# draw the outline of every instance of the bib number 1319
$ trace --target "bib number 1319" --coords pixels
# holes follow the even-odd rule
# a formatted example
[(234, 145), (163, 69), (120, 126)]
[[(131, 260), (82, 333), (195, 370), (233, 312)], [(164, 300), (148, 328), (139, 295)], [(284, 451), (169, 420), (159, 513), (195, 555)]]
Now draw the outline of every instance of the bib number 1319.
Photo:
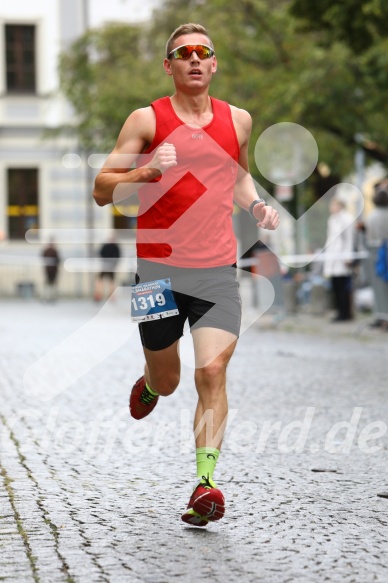
[(165, 279), (156, 280), (133, 285), (131, 289), (132, 294), (131, 303), (131, 317), (133, 322), (142, 322), (170, 317), (179, 314), (179, 313), (171, 287), (170, 277)]
[(151, 294), (147, 296), (133, 297), (132, 300), (132, 306), (134, 311), (136, 312), (140, 310), (147, 310), (147, 312), (150, 308), (154, 308), (157, 306), (164, 306), (166, 303), (166, 299), (162, 293), (158, 293), (154, 295)]

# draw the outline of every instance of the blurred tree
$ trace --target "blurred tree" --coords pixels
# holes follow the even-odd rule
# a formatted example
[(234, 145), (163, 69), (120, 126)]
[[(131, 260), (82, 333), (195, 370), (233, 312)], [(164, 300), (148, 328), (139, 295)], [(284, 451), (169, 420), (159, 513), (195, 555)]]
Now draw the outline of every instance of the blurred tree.
[(354, 53), (361, 53), (373, 47), (378, 40), (386, 36), (388, 17), (388, 3), (384, 0), (341, 0), (321, 0), (315, 3), (308, 0), (292, 0), (290, 12), (304, 23), (305, 30), (313, 30), (321, 33), (321, 42), (325, 44), (330, 43), (334, 39), (348, 45)]
[(59, 67), (61, 87), (67, 97), (74, 107), (77, 115), (77, 124), (76, 129), (82, 146), (87, 150), (106, 151), (112, 148), (125, 120), (132, 111), (138, 108), (148, 106), (150, 102), (160, 96), (160, 92), (166, 92), (168, 83), (163, 73), (160, 55), (155, 60), (148, 45), (145, 29), (139, 26), (111, 24), (100, 29), (90, 30), (73, 44), (68, 51), (61, 55)]
[[(307, 0), (291, 0), (290, 13), (299, 20), (298, 31), (314, 37), (325, 52), (334, 46), (339, 46), (349, 54), (345, 63), (348, 70), (352, 72), (353, 82), (350, 88), (353, 93), (352, 103), (354, 107), (347, 114), (355, 121), (348, 127), (343, 125), (336, 115), (332, 123), (326, 126), (333, 135), (340, 136), (346, 146), (356, 141), (371, 159), (388, 164), (388, 134), (386, 130), (388, 117), (388, 105), (386, 97), (388, 89), (388, 38), (387, 33), (388, 11), (388, 3), (384, 0), (323, 0), (319, 2), (311, 2)], [(339, 111), (346, 109), (349, 101), (345, 101)]]

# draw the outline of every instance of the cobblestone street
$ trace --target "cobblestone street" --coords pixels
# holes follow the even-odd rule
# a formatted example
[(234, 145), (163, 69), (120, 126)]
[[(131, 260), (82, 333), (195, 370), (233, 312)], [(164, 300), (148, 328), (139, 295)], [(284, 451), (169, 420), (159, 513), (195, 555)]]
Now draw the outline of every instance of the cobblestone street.
[(317, 319), (291, 318), (274, 327), (263, 316), (242, 335), (228, 370), (230, 422), (214, 478), (226, 496), (226, 518), (203, 529), (186, 526), (179, 518), (189, 499), (195, 474), (195, 453), (191, 430), (196, 401), (191, 360), (191, 339), (188, 333), (182, 343), (182, 381), (174, 396), (161, 400), (152, 415), (137, 423), (130, 418), (127, 405), (130, 387), (143, 371), (142, 348), (123, 297), (104, 306), (85, 301), (60, 301), (56, 304), (43, 304), (36, 301), (4, 302), (0, 305), (0, 391), (1, 468), (0, 581), (62, 583), (127, 582), (165, 583), (205, 581), (209, 583), (388, 582), (388, 499), (377, 495), (388, 491), (387, 333), (359, 333), (360, 323), (327, 324)]

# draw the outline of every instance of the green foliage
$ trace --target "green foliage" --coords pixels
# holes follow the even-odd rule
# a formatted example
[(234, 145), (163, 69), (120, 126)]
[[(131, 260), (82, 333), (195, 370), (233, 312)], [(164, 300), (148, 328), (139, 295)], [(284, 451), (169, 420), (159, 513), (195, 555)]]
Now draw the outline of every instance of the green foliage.
[(331, 98), (338, 106), (335, 127), (331, 127), (332, 134), (340, 135), (345, 148), (351, 147), (356, 138), (371, 159), (377, 160), (386, 165), (388, 161), (388, 136), (386, 130), (388, 114), (388, 104), (386, 98), (388, 87), (388, 38), (387, 34), (388, 4), (385, 0), (323, 0), (319, 2), (311, 2), (307, 0), (292, 0), (290, 4), (290, 13), (298, 19), (297, 32), (305, 31), (310, 38), (314, 38), (317, 47), (321, 47), (325, 57), (333, 54), (332, 47), (336, 47), (345, 55), (345, 59), (338, 62), (339, 67), (331, 82), (334, 88), (340, 78), (347, 79), (348, 91), (342, 94), (345, 100)]
[(331, 43), (333, 39), (348, 45), (354, 53), (361, 53), (371, 48), (378, 40), (386, 35), (388, 19), (388, 5), (386, 0), (340, 0), (322, 0), (318, 1), (304, 0), (293, 0), (291, 4), (291, 14), (301, 19), (306, 30), (320, 31), (322, 42)]
[(141, 27), (122, 25), (110, 25), (97, 30), (91, 30), (74, 43), (68, 52), (63, 54), (60, 61), (60, 76), (62, 89), (74, 107), (78, 117), (77, 130), (82, 144), (85, 148), (103, 151), (112, 148), (123, 124), (130, 113), (135, 109), (149, 105), (150, 101), (164, 94), (167, 89), (159, 55), (155, 58), (145, 39), (145, 33)]

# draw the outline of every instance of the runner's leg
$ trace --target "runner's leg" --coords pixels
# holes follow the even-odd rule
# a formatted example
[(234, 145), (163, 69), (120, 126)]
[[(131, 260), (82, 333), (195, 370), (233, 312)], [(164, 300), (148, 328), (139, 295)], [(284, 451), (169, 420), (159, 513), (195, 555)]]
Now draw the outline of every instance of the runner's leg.
[(220, 449), (226, 424), (228, 409), (226, 389), (226, 368), (236, 346), (237, 338), (234, 334), (220, 329), (203, 327), (192, 331), (196, 362), (195, 380), (198, 397), (198, 401), (194, 423), (194, 428), (197, 448), (210, 447)]
[(203, 327), (192, 331), (196, 361), (195, 381), (198, 394), (198, 403), (194, 423), (194, 429), (196, 440), (196, 453), (198, 482), (189, 501), (188, 506), (181, 518), (185, 522), (194, 526), (206, 526), (209, 521), (219, 520), (224, 516), (225, 508), (225, 502), (223, 494), (217, 487), (212, 478), (219, 453), (226, 424), (228, 408), (226, 390), (226, 369), (237, 342), (237, 338), (234, 334), (217, 328)]
[(145, 371), (145, 378), (146, 382), (151, 389), (162, 396), (167, 396), (173, 393), (179, 384), (180, 376), (180, 360), (178, 352), (179, 339), (171, 345), (164, 349), (154, 351), (143, 347), (146, 360)]

